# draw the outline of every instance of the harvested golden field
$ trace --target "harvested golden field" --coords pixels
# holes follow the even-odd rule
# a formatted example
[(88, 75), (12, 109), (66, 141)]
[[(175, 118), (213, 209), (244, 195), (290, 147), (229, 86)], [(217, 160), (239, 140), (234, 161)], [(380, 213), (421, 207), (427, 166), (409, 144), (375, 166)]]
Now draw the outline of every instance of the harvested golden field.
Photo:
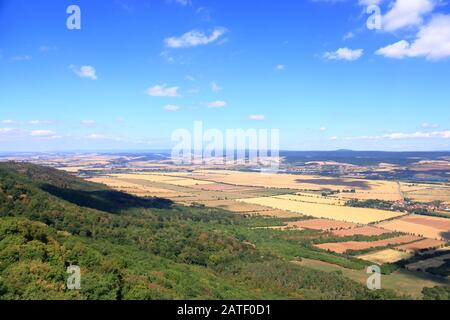
[(389, 221), (383, 222), (377, 225), (384, 229), (422, 236), (428, 238), (447, 241), (450, 240), (450, 219), (445, 218), (433, 217), (414, 215), (410, 215)]
[(357, 258), (368, 261), (376, 263), (381, 265), (387, 263), (393, 263), (406, 259), (407, 259), (412, 256), (411, 255), (410, 253), (403, 252), (396, 250), (391, 249), (387, 249), (383, 250), (377, 251), (362, 255), (357, 256)]
[(330, 220), (326, 219), (314, 219), (310, 220), (306, 220), (300, 221), (288, 222), (287, 227), (290, 228), (301, 228), (325, 231), (336, 230), (346, 229), (353, 228), (357, 226), (356, 224), (346, 222)]
[(363, 236), (379, 236), (384, 234), (391, 233), (391, 231), (371, 226), (362, 226), (356, 228), (341, 230), (336, 230), (332, 232), (335, 235), (341, 237), (360, 235)]
[(368, 224), (398, 217), (403, 215), (402, 213), (387, 211), (373, 209), (361, 208), (347, 207), (305, 202), (295, 201), (270, 197), (258, 197), (260, 198), (241, 199), (238, 201), (269, 207), (276, 209), (289, 211), (306, 215), (318, 218), (322, 218), (334, 220), (350, 222), (358, 224)]
[(267, 188), (292, 189), (307, 191), (340, 190), (346, 190), (355, 189), (356, 193), (349, 193), (343, 196), (351, 198), (369, 199), (398, 200), (402, 199), (398, 184), (390, 181), (379, 181), (351, 178), (339, 178), (309, 175), (281, 174), (233, 171), (225, 170), (198, 170), (191, 173), (184, 173), (184, 176), (202, 180), (206, 180), (235, 185), (261, 187)]
[(435, 249), (444, 246), (446, 242), (440, 240), (430, 239), (425, 239), (420, 241), (412, 243), (399, 246), (395, 248), (395, 249), (406, 252), (413, 253), (422, 250)]
[(336, 243), (327, 243), (315, 245), (317, 247), (324, 250), (332, 251), (338, 253), (344, 253), (350, 250), (363, 250), (373, 248), (381, 247), (385, 247), (391, 245), (401, 244), (413, 242), (422, 239), (419, 237), (409, 235), (405, 235), (387, 239), (375, 241), (351, 241)]
[(301, 217), (302, 215), (297, 213), (281, 210), (274, 210), (270, 209), (270, 210), (260, 212), (260, 215), (264, 216), (280, 218), (292, 218)]
[(298, 193), (296, 194), (288, 194), (284, 195), (274, 196), (274, 198), (291, 200), (294, 201), (307, 202), (323, 204), (336, 205), (344, 205), (345, 201), (340, 200), (337, 198), (330, 197), (326, 197), (310, 194)]
[(237, 192), (243, 192), (251, 190), (253, 190), (246, 187), (241, 187), (224, 184), (213, 183), (209, 183), (207, 184), (200, 184), (192, 186), (193, 190), (194, 189), (209, 191), (218, 191)]
[(415, 201), (422, 202), (430, 202), (440, 200), (445, 202), (450, 203), (450, 186), (443, 184), (421, 184), (401, 183), (401, 189), (405, 196)]

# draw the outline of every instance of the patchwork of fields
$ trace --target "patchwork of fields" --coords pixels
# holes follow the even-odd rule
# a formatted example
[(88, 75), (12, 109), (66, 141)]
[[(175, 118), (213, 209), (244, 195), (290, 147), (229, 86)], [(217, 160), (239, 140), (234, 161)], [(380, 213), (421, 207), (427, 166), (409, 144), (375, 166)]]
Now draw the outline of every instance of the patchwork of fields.
[(401, 213), (374, 209), (346, 207), (344, 206), (310, 202), (304, 202), (296, 200), (291, 200), (286, 198), (274, 197), (258, 197), (260, 198), (240, 199), (239, 201), (246, 203), (259, 205), (293, 212), (314, 217), (355, 223), (360, 224), (369, 224), (395, 218), (404, 215)]
[[(295, 239), (295, 235), (288, 235), (291, 231), (311, 230), (320, 234), (322, 240), (312, 246), (317, 250), (344, 257), (350, 256), (361, 261), (383, 265), (390, 264), (409, 259), (419, 253), (434, 250), (450, 250), (446, 245), (450, 238), (450, 219), (415, 215), (400, 212), (367, 208), (349, 207), (344, 204), (350, 199), (366, 200), (373, 199), (397, 201), (405, 196), (417, 196), (435, 187), (427, 184), (414, 185), (402, 184), (390, 181), (379, 181), (286, 174), (265, 174), (224, 170), (196, 170), (192, 171), (148, 172), (119, 173), (107, 175), (97, 175), (89, 180), (102, 183), (117, 189), (141, 196), (155, 196), (164, 197), (181, 204), (219, 208), (239, 214), (288, 219), (281, 225), (252, 228), (260, 232), (275, 232), (286, 233), (286, 239)], [(423, 270), (423, 266), (412, 264), (408, 270)], [(428, 265), (440, 265), (445, 262), (432, 260)], [(433, 196), (440, 196), (435, 191)]]

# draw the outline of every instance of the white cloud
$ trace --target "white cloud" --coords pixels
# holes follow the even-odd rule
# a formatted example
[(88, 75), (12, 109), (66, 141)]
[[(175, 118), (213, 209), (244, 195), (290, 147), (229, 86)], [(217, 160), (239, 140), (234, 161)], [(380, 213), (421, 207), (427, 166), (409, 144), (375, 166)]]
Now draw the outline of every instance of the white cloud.
[(426, 129), (429, 128), (436, 128), (440, 126), (437, 124), (427, 123), (423, 123), (421, 126), (421, 127)]
[(328, 129), (326, 127), (322, 127), (318, 130), (322, 131), (320, 132), (324, 132)]
[(379, 49), (376, 52), (377, 55), (381, 55), (386, 57), (393, 58), (401, 59), (409, 55), (408, 51), (410, 50), (410, 46), (409, 42), (405, 40), (402, 40), (395, 43)]
[(359, 0), (359, 5), (364, 6), (376, 5), (380, 5), (384, 0)]
[(105, 135), (101, 134), (91, 134), (87, 136), (88, 139), (95, 140), (107, 139), (107, 137)]
[(191, 76), (192, 75), (188, 75), (187, 74), (186, 79), (190, 81), (195, 81), (196, 80), (195, 77)]
[(250, 120), (255, 121), (261, 121), (265, 120), (265, 116), (263, 115), (251, 115), (247, 118)]
[(178, 97), (179, 95), (178, 91), (180, 87), (169, 87), (165, 84), (161, 85), (156, 85), (148, 89), (147, 90), (147, 94), (151, 96), (158, 97)]
[(368, 136), (348, 137), (344, 139), (348, 140), (377, 140), (384, 139), (395, 140), (418, 139), (450, 139), (450, 130), (443, 130), (445, 131), (424, 132), (420, 131), (411, 133), (398, 132), (392, 133), (376, 136)]
[(353, 32), (349, 32), (343, 36), (343, 39), (344, 41), (347, 40), (354, 38), (354, 36), (355, 36)]
[(160, 55), (162, 57), (166, 60), (166, 62), (170, 63), (174, 63), (175, 62), (175, 58), (172, 57), (168, 51), (165, 50), (161, 52)]
[(217, 93), (218, 92), (222, 90), (222, 89), (217, 83), (213, 82), (211, 82), (211, 89), (212, 91)]
[(35, 137), (55, 137), (55, 133), (53, 131), (47, 130), (32, 130), (30, 134)]
[(32, 60), (32, 56), (28, 55), (25, 55), (21, 56), (15, 56), (10, 59), (13, 61), (28, 61)]
[(282, 64), (280, 64), (276, 66), (276, 70), (278, 71), (282, 71), (286, 70), (286, 66)]
[(32, 125), (45, 125), (52, 124), (53, 122), (49, 120), (33, 120), (29, 121), (29, 124)]
[(410, 44), (407, 40), (402, 40), (398, 42), (379, 49), (376, 54), (391, 58), (402, 59), (406, 57), (425, 57), (429, 60), (436, 60), (448, 57), (450, 57), (450, 15), (435, 15), (429, 23), (421, 27), (414, 41)]
[(324, 58), (331, 60), (340, 60), (353, 61), (358, 59), (362, 57), (364, 50), (362, 49), (358, 49), (354, 50), (347, 48), (339, 48), (339, 49), (333, 52), (327, 52), (323, 54)]
[(82, 78), (88, 78), (86, 79), (96, 80), (98, 79), (95, 68), (89, 65), (82, 66), (79, 68), (76, 67), (72, 65), (68, 67), (77, 75)]
[(208, 105), (209, 108), (222, 108), (226, 106), (227, 105), (225, 101), (212, 101), (214, 102), (210, 102)]
[(409, 27), (418, 26), (422, 25), (423, 21), (423, 16), (427, 14), (432, 12), (436, 4), (434, 0), (397, 0), (393, 5), (389, 12), (384, 15), (382, 19), (383, 29), (390, 32)]
[(222, 35), (226, 33), (226, 29), (222, 28), (215, 28), (211, 34), (207, 36), (203, 31), (193, 30), (188, 32), (179, 37), (169, 37), (164, 40), (166, 46), (172, 48), (178, 48), (193, 47), (201, 45), (206, 45), (214, 42), (218, 40)]
[(164, 105), (164, 110), (174, 112), (179, 110), (180, 108), (179, 106), (173, 105), (166, 105), (165, 107)]
[(94, 120), (82, 120), (81, 123), (86, 126), (94, 126), (98, 123)]
[(174, 0), (172, 1), (180, 5), (185, 6), (193, 4), (191, 2), (191, 0)]
[(18, 123), (14, 120), (8, 119), (4, 120), (2, 120), (1, 123), (4, 124), (14, 124)]
[(0, 134), (7, 134), (17, 131), (17, 129), (11, 128), (0, 128)]

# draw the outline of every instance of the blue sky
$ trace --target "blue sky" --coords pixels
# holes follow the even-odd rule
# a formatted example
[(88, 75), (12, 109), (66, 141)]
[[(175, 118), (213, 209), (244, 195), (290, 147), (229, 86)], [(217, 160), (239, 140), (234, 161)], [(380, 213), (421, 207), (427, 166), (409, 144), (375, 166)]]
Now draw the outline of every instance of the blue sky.
[[(0, 151), (26, 151), (128, 149), (163, 149), (171, 147), (170, 134), (177, 128), (191, 129), (195, 120), (203, 121), (205, 128), (257, 128), (280, 129), (281, 148), (293, 150), (329, 150), (345, 148), (363, 150), (450, 150), (450, 5), (438, 0), (326, 0), (304, 1), (282, 0), (273, 1), (197, 0), (104, 0), (88, 1), (0, 0)], [(69, 30), (66, 25), (68, 5), (78, 5), (81, 10), (81, 30)], [(369, 29), (365, 23), (371, 15), (366, 13), (367, 6), (377, 4), (381, 14), (381, 29)]]

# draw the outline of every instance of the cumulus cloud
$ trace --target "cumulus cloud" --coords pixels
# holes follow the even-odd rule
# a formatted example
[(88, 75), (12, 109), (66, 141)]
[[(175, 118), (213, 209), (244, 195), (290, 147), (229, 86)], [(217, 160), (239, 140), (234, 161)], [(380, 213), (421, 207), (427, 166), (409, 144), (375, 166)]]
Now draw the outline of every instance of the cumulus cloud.
[(0, 134), (9, 134), (14, 132), (18, 130), (14, 128), (0, 128)]
[(248, 119), (252, 121), (261, 121), (265, 120), (265, 116), (263, 115), (249, 115)]
[(415, 38), (411, 43), (405, 40), (400, 41), (382, 48), (376, 51), (376, 54), (391, 58), (402, 59), (406, 57), (424, 57), (430, 60), (436, 60), (448, 57), (450, 56), (450, 15), (435, 15), (428, 24), (421, 27)]
[(346, 33), (343, 37), (343, 39), (344, 41), (354, 38), (354, 36), (355, 36), (353, 32), (350, 32)]
[(357, 49), (353, 50), (348, 48), (339, 48), (339, 49), (333, 52), (325, 52), (323, 56), (327, 59), (330, 60), (340, 60), (353, 61), (358, 59), (362, 57), (364, 50), (362, 49)]
[(165, 84), (161, 85), (156, 85), (152, 87), (147, 89), (147, 94), (151, 96), (158, 97), (178, 97), (179, 95), (178, 91), (180, 87), (173, 86), (175, 87), (169, 87)]
[(98, 78), (96, 73), (96, 69), (92, 66), (88, 65), (82, 66), (79, 68), (72, 65), (68, 67), (77, 75), (82, 78), (86, 78), (92, 80), (97, 80)]
[(45, 125), (52, 124), (53, 122), (49, 120), (32, 120), (28, 122), (31, 125)]
[(178, 4), (182, 6), (192, 5), (190, 4), (192, 4), (191, 0), (172, 0), (170, 1)]
[(105, 135), (101, 134), (91, 134), (86, 137), (86, 138), (92, 140), (98, 140), (107, 139), (107, 137)]
[(18, 123), (14, 120), (8, 119), (4, 119), (6, 120), (1, 120), (0, 122), (3, 124), (14, 124)]
[(211, 90), (214, 92), (218, 92), (222, 90), (222, 89), (217, 83), (213, 82), (211, 82)]
[(214, 102), (210, 102), (208, 105), (209, 108), (222, 108), (226, 106), (227, 105), (225, 101), (212, 101)]
[(15, 56), (10, 59), (13, 61), (28, 61), (32, 60), (32, 56), (28, 55), (24, 55), (20, 56)]
[(425, 122), (425, 123), (422, 124), (421, 127), (426, 129), (431, 128), (436, 128), (440, 126), (438, 124), (434, 124)]
[(31, 131), (30, 135), (34, 137), (54, 137), (56, 136), (54, 132), (50, 130), (35, 130)]
[(375, 5), (379, 5), (385, 0), (359, 0), (359, 5), (366, 6)]
[(165, 109), (163, 110), (174, 112), (179, 110), (180, 108), (179, 106), (175, 105), (167, 105), (163, 107)]
[(86, 126), (94, 126), (98, 123), (94, 120), (82, 120), (81, 123)]
[(422, 25), (424, 15), (432, 12), (436, 4), (435, 0), (397, 0), (393, 5), (391, 9), (383, 16), (383, 29), (390, 32), (405, 28)]
[(193, 30), (186, 33), (179, 37), (169, 37), (164, 40), (165, 45), (170, 48), (180, 48), (193, 47), (202, 45), (206, 45), (217, 41), (220, 37), (226, 33), (226, 28), (215, 28), (212, 33), (208, 35), (201, 31), (197, 30)]

